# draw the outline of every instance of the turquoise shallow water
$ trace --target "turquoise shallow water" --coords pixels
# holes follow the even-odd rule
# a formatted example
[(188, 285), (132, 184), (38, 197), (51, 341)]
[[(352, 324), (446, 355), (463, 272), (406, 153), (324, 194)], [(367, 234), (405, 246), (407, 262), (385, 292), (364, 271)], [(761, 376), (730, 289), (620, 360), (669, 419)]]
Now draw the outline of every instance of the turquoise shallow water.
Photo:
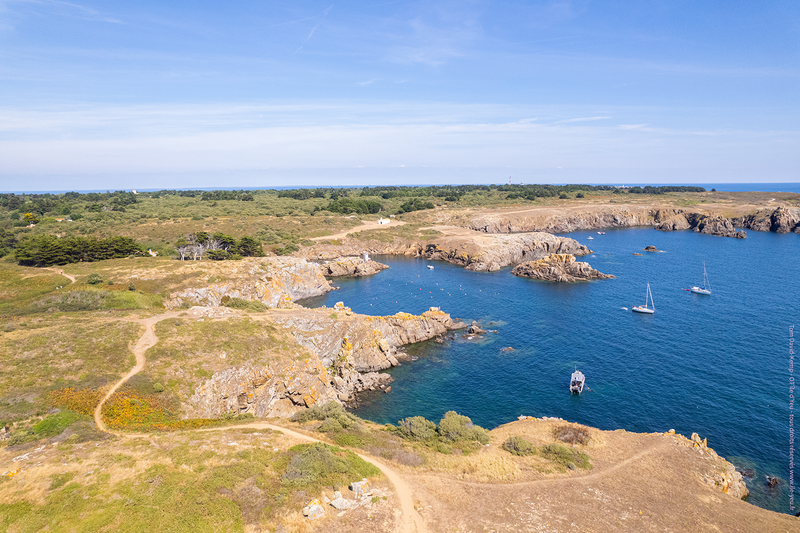
[[(554, 416), (604, 429), (623, 429), (640, 432), (674, 430), (687, 436), (694, 432), (708, 438), (709, 445), (739, 466), (755, 469), (755, 478), (749, 482), (752, 504), (788, 513), (789, 456), (788, 351), (789, 326), (800, 320), (800, 236), (750, 232), (744, 241), (688, 232), (663, 233), (650, 229), (623, 229), (600, 235), (590, 231), (568, 234), (595, 251), (583, 259), (602, 272), (618, 276), (613, 280), (564, 285), (517, 278), (507, 269), (494, 273), (475, 273), (446, 263), (393, 257), (376, 257), (392, 268), (370, 278), (336, 281), (341, 289), (304, 304), (331, 306), (340, 300), (357, 312), (369, 314), (421, 313), (433, 305), (466, 321), (476, 319), (485, 327), (498, 332), (469, 342), (460, 335), (441, 346), (429, 341), (407, 349), (418, 359), (389, 370), (395, 380), (390, 394), (364, 394), (357, 415), (383, 424), (418, 414), (437, 421), (447, 409), (471, 416), (477, 424), (490, 428), (515, 419), (519, 415)], [(570, 374), (576, 366), (586, 375), (589, 392), (573, 397), (566, 391)], [(651, 285), (656, 312), (652, 317), (620, 309), (644, 303), (647, 282)], [(714, 293), (709, 298), (680, 290), (701, 283), (704, 260)], [(777, 489), (767, 489), (765, 478), (769, 473), (785, 480)], [(665, 253), (641, 252), (650, 243)]]

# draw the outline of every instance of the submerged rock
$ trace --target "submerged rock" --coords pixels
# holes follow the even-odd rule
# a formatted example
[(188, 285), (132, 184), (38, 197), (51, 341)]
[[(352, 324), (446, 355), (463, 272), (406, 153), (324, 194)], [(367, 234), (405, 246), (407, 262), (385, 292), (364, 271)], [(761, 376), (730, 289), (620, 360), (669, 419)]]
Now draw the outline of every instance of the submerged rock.
[(547, 258), (518, 265), (512, 270), (512, 274), (521, 277), (557, 282), (572, 282), (615, 278), (615, 276), (604, 274), (594, 269), (587, 263), (575, 262), (575, 256), (568, 254), (552, 254)]

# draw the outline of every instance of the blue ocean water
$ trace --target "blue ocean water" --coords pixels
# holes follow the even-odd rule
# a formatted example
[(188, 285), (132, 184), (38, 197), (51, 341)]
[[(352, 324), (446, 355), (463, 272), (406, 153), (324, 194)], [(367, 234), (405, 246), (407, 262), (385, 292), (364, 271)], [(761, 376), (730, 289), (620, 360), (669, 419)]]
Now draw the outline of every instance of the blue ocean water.
[[(389, 370), (395, 380), (390, 394), (374, 393), (363, 395), (356, 414), (379, 423), (391, 423), (418, 414), (437, 421), (447, 410), (456, 410), (488, 429), (513, 420), (519, 415), (554, 416), (600, 428), (642, 432), (674, 430), (686, 436), (697, 431), (715, 450), (739, 466), (755, 469), (755, 477), (749, 483), (752, 504), (788, 513), (789, 439), (789, 327), (800, 322), (799, 235), (750, 232), (745, 240), (700, 235), (690, 231), (665, 233), (649, 229), (608, 230), (606, 234), (578, 232), (568, 234), (595, 251), (583, 259), (602, 272), (615, 275), (618, 279), (574, 284), (558, 284), (517, 278), (507, 269), (493, 273), (476, 273), (446, 263), (395, 257), (376, 257), (391, 268), (370, 278), (337, 281), (340, 289), (305, 304), (331, 306), (339, 300), (359, 313), (387, 315), (402, 311), (421, 313), (433, 305), (466, 321), (477, 320), (486, 328), (498, 331), (478, 340), (466, 340), (461, 334), (442, 345), (430, 341), (409, 347), (408, 352), (419, 359)], [(568, 394), (568, 380), (576, 366), (587, 376), (588, 391), (580, 396)], [(656, 314), (642, 315), (623, 309), (644, 303), (647, 283), (651, 286)], [(702, 282), (704, 261), (714, 295), (702, 296), (681, 290)], [(765, 475), (779, 476), (783, 481), (775, 490), (766, 487)], [(665, 253), (641, 252), (646, 245), (654, 245)]]

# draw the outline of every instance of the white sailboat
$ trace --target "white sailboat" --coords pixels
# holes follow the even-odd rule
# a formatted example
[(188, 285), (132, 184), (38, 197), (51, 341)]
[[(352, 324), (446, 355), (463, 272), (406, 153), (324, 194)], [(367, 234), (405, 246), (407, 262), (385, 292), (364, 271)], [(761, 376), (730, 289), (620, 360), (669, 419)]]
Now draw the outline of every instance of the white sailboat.
[(706, 273), (705, 262), (704, 265), (704, 278), (702, 287), (694, 286), (689, 290), (693, 293), (705, 295), (711, 295), (710, 285), (708, 281), (707, 272)]
[[(654, 314), (654, 305), (650, 288), (649, 283), (647, 285), (646, 300), (644, 305), (631, 307), (633, 312), (648, 314)], [(649, 300), (651, 307), (648, 307), (648, 300)]]

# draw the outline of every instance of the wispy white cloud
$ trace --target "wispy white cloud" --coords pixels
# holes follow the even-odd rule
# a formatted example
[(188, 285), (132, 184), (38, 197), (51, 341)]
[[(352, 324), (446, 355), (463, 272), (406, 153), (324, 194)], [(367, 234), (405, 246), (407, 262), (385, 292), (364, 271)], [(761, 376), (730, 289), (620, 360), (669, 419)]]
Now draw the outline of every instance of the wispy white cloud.
[(52, 11), (66, 16), (70, 16), (85, 19), (118, 24), (123, 22), (116, 17), (109, 14), (80, 4), (58, 0), (3, 0), (5, 4), (9, 5), (13, 3), (43, 6), (48, 8)]
[(574, 123), (579, 122), (588, 122), (602, 120), (606, 120), (614, 117), (608, 116), (593, 116), (591, 117), (579, 117), (561, 120), (555, 122), (554, 124)]
[[(646, 128), (647, 124), (593, 125), (586, 121), (542, 121), (501, 118), (514, 112), (514, 107), (449, 106), (445, 104), (323, 103), (315, 105), (253, 105), (121, 107), (83, 108), (69, 112), (41, 110), (17, 111), (0, 109), (0, 174), (98, 173), (199, 172), (272, 167), (299, 168), (410, 167), (490, 167), (590, 169), (637, 168), (650, 173), (666, 169), (735, 169), (758, 166), (768, 172), (800, 166), (800, 154), (786, 147), (800, 144), (800, 131), (755, 132), (751, 131), (653, 128), (645, 135), (631, 135)], [(350, 123), (341, 123), (340, 116), (352, 117)], [(564, 110), (550, 110), (554, 113), (564, 116)]]
[(324, 11), (322, 15), (322, 19), (314, 26), (312, 27), (306, 40), (310, 40), (314, 33), (317, 29), (324, 21), (328, 14), (333, 8), (334, 6), (332, 5), (327, 8)]

